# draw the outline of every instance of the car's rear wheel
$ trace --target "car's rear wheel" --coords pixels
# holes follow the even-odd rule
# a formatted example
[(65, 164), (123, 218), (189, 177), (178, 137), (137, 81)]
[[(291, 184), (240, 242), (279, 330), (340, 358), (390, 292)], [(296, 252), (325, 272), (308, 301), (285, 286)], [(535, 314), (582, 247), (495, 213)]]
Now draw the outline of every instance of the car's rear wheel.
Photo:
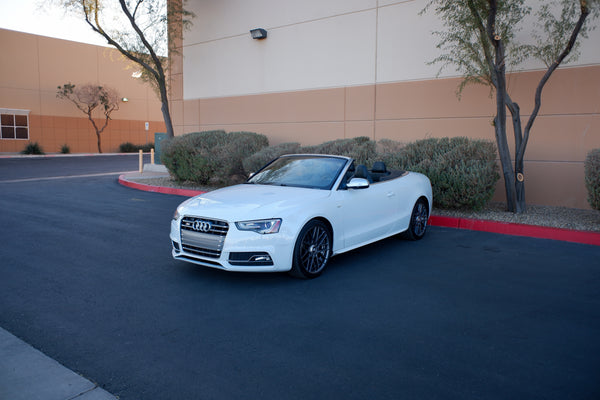
[(412, 240), (419, 240), (424, 237), (427, 228), (427, 224), (429, 216), (429, 210), (427, 202), (424, 198), (419, 198), (415, 204), (412, 212), (409, 226), (407, 230), (403, 235), (405, 239)]
[(289, 273), (295, 277), (304, 279), (317, 277), (322, 273), (327, 264), (331, 254), (332, 242), (332, 235), (327, 225), (321, 221), (317, 220), (310, 220), (302, 229), (297, 239), (294, 249), (292, 268)]

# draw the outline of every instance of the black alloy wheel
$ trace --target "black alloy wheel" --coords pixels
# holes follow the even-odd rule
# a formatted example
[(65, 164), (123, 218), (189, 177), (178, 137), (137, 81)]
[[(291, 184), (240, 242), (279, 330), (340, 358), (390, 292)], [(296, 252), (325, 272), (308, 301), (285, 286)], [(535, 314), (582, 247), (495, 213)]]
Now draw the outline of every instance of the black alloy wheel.
[(327, 264), (331, 254), (332, 242), (332, 235), (327, 225), (321, 221), (317, 220), (310, 220), (302, 229), (295, 244), (293, 257), (292, 268), (289, 273), (296, 278), (314, 278), (320, 275), (323, 271)]
[(429, 216), (429, 211), (427, 203), (424, 198), (419, 198), (415, 204), (412, 212), (409, 226), (406, 232), (404, 232), (404, 236), (406, 239), (415, 241), (423, 238), (426, 232), (427, 224)]

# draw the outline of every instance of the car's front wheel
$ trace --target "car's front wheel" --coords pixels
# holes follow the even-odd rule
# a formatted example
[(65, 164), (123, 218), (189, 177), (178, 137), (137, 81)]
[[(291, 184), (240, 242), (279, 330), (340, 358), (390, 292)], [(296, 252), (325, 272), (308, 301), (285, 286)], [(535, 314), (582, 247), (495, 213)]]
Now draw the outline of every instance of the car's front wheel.
[(332, 235), (327, 225), (321, 221), (317, 220), (310, 220), (302, 229), (297, 239), (294, 249), (292, 268), (289, 273), (296, 278), (314, 278), (320, 275), (327, 264), (330, 257), (332, 245)]
[(427, 202), (424, 198), (419, 198), (415, 204), (412, 212), (409, 226), (407, 230), (403, 235), (405, 239), (412, 240), (419, 240), (424, 237), (426, 232), (427, 224), (429, 217), (429, 210)]

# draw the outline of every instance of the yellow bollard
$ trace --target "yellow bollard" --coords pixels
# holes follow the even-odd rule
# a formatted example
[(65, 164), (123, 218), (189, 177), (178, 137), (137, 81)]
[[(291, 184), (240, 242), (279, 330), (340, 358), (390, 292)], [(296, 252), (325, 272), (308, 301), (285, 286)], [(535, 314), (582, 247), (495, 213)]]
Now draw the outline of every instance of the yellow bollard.
[(151, 148), (151, 164), (153, 165), (155, 164), (154, 157), (154, 148)]
[(143, 171), (143, 150), (139, 150), (139, 173), (142, 173)]

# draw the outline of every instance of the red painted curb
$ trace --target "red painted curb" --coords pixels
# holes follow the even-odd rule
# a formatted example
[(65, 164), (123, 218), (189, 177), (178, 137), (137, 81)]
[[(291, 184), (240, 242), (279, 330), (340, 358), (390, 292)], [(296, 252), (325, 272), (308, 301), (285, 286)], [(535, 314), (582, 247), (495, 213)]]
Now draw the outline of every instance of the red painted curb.
[(182, 196), (191, 197), (201, 194), (206, 193), (206, 191), (202, 191), (187, 189), (180, 189), (165, 187), (156, 186), (143, 184), (127, 180), (124, 175), (120, 175), (118, 180), (121, 185), (135, 189), (144, 191), (168, 194), (178, 195)]
[(483, 220), (449, 217), (432, 215), (429, 221), (430, 225), (487, 232), (546, 239), (556, 240), (600, 246), (600, 233), (539, 226)]
[[(519, 236), (556, 240), (600, 246), (600, 233), (539, 226), (483, 220), (432, 215), (429, 220), (429, 224), (433, 226), (445, 227)], [(149, 185), (139, 183), (127, 180), (123, 174), (119, 178), (119, 184), (135, 189), (152, 192), (177, 195), (191, 197), (205, 193), (207, 191), (202, 191), (186, 189), (179, 189)]]

